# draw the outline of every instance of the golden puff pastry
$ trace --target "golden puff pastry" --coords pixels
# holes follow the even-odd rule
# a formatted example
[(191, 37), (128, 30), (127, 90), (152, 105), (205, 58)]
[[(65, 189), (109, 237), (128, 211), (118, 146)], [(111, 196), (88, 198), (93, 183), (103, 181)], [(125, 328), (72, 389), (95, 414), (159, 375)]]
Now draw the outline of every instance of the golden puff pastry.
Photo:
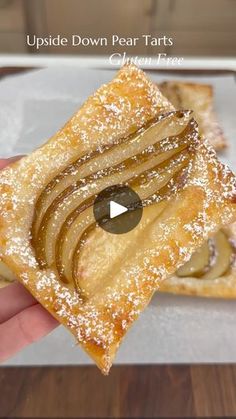
[[(43, 306), (66, 327), (71, 331), (83, 348), (95, 361), (104, 374), (108, 373), (117, 350), (128, 329), (148, 303), (161, 281), (172, 275), (207, 238), (221, 227), (235, 220), (236, 216), (235, 191), (235, 178), (231, 171), (217, 160), (216, 156), (199, 138), (198, 127), (190, 111), (177, 112), (142, 71), (131, 65), (123, 67), (112, 81), (95, 92), (64, 127), (42, 147), (2, 171), (0, 181), (0, 244), (2, 260)], [(125, 234), (111, 234), (98, 227), (92, 215), (93, 201), (101, 189), (116, 184), (129, 185), (139, 194), (144, 205), (142, 219), (136, 228)]]
[(208, 140), (215, 150), (221, 150), (227, 146), (227, 142), (218, 121), (214, 111), (213, 98), (213, 88), (211, 85), (196, 83), (173, 81), (167, 81), (160, 84), (159, 87), (165, 97), (174, 105), (176, 109), (192, 109), (194, 112), (194, 116), (199, 125), (200, 134)]

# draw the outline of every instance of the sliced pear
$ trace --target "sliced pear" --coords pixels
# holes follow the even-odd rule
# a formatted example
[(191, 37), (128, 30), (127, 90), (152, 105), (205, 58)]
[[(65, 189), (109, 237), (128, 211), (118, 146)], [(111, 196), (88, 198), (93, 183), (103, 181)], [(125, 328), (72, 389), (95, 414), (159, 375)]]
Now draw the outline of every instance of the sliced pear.
[(210, 256), (210, 252), (208, 242), (206, 242), (191, 256), (190, 260), (181, 267), (178, 269), (177, 274), (179, 277), (191, 277), (197, 275), (199, 275), (209, 263)]
[(47, 186), (38, 199), (32, 229), (32, 244), (35, 248), (37, 259), (42, 267), (48, 267), (57, 271), (61, 280), (68, 284), (77, 283), (76, 277), (79, 255), (80, 244), (88, 229), (95, 228), (92, 206), (97, 194), (108, 186), (127, 183), (137, 191), (145, 206), (154, 204), (164, 199), (179, 188), (180, 174), (189, 163), (195, 152), (195, 148), (191, 145), (195, 144), (196, 128), (188, 112), (182, 114), (174, 113), (153, 121), (118, 144), (109, 145), (102, 151), (98, 150), (80, 158), (55, 177)]
[(231, 261), (232, 253), (232, 248), (226, 235), (221, 231), (220, 231), (214, 236), (213, 241), (215, 248), (215, 255), (216, 257), (215, 262), (208, 272), (204, 274), (200, 279), (209, 280), (215, 279), (220, 277), (229, 269)]
[[(66, 190), (61, 192), (47, 209), (41, 221), (40, 228), (38, 232), (33, 228), (32, 233), (34, 246), (36, 251), (37, 257), (42, 266), (54, 267), (55, 263), (55, 242), (68, 216), (87, 200), (91, 199), (102, 190), (109, 186), (120, 183), (126, 182), (144, 173), (170, 159), (182, 150), (187, 149), (191, 141), (191, 123), (189, 123), (180, 134), (170, 139), (165, 138), (163, 139), (158, 138), (159, 134), (159, 127), (156, 122), (152, 128), (156, 130), (150, 132), (152, 125), (140, 135), (145, 145), (150, 144), (141, 151), (129, 158), (128, 148), (125, 158), (122, 153), (123, 162), (113, 166), (110, 161), (110, 167), (101, 169), (100, 164), (98, 171), (85, 178), (79, 180), (76, 184), (72, 183)], [(38, 215), (41, 219), (36, 210), (34, 226), (36, 227)]]
[[(36, 207), (35, 217), (32, 228), (33, 236), (37, 235), (44, 215), (57, 197), (81, 179), (86, 177), (96, 172), (98, 166), (102, 170), (113, 167), (117, 164), (122, 162), (126, 159), (136, 155), (141, 152), (146, 148), (168, 137), (179, 136), (179, 142), (189, 140), (182, 134), (184, 129), (187, 125), (191, 117), (191, 112), (187, 111), (185, 112), (173, 112), (164, 116), (160, 119), (158, 118), (136, 132), (125, 138), (119, 144), (108, 145), (98, 152), (92, 152), (88, 155), (82, 156), (75, 162), (70, 165), (50, 182), (46, 187), (40, 196), (37, 202)], [(174, 141), (174, 137), (169, 145)]]
[(151, 225), (162, 213), (168, 205), (168, 201), (164, 201), (144, 208), (142, 219), (136, 228), (125, 234), (118, 235), (108, 233), (104, 230), (95, 229), (88, 235), (84, 244), (80, 250), (78, 259), (76, 261), (76, 273), (75, 277), (76, 287), (79, 291), (81, 296), (89, 298), (101, 290), (104, 286), (108, 285), (111, 278), (117, 272), (122, 269), (122, 263), (127, 257), (131, 257), (142, 243), (146, 234), (148, 234), (148, 229)]
[[(74, 255), (80, 253), (75, 249), (79, 249), (81, 237), (85, 230), (94, 224), (94, 220), (92, 206), (81, 212), (75, 213), (75, 216), (71, 215), (71, 221), (66, 224), (63, 228), (58, 239), (56, 257), (56, 261), (58, 272), (63, 274), (67, 282), (72, 283), (73, 270), (72, 268)], [(153, 194), (157, 195), (160, 194), (160, 200), (165, 198), (162, 194), (162, 190), (168, 183), (189, 161), (189, 155), (185, 150), (184, 152), (170, 162), (169, 162), (161, 168), (152, 169), (143, 175), (144, 182), (140, 188), (139, 178), (135, 178), (135, 185), (131, 183), (131, 187), (134, 188), (145, 205), (145, 200), (148, 199), (151, 201)], [(155, 201), (158, 200), (156, 196)]]
[(93, 197), (107, 187), (113, 185), (129, 181), (133, 178), (152, 169), (154, 169), (156, 164), (161, 164), (165, 159), (169, 158), (171, 152), (173, 155), (173, 151), (169, 151), (156, 156), (152, 156), (142, 164), (136, 165), (135, 162), (131, 166), (122, 171), (122, 166), (118, 172), (119, 173), (112, 174), (108, 174), (97, 179), (95, 174), (95, 178), (85, 185), (81, 184), (80, 187), (76, 188), (70, 195), (66, 196), (64, 200), (58, 199), (55, 207), (47, 212), (40, 233), (35, 241), (35, 247), (38, 252), (38, 248), (41, 254), (45, 253), (42, 258), (46, 260), (48, 267), (52, 267), (54, 265), (55, 257), (55, 241), (59, 235), (63, 225), (72, 212), (76, 210), (78, 207), (82, 206), (85, 201), (91, 200), (91, 206), (93, 203)]

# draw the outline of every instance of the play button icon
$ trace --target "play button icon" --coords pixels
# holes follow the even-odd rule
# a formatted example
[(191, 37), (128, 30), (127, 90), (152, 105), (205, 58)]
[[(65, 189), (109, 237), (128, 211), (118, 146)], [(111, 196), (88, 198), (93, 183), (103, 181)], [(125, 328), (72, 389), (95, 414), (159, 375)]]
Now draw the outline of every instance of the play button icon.
[(141, 219), (143, 210), (142, 206), (142, 202), (137, 193), (129, 187), (118, 185), (109, 187), (100, 192), (95, 200), (93, 208), (94, 216), (99, 226), (109, 233), (118, 234), (123, 234), (128, 232), (135, 228)]
[(110, 201), (110, 217), (111, 219), (116, 217), (128, 211), (128, 208), (123, 206), (123, 205), (117, 203), (113, 201)]

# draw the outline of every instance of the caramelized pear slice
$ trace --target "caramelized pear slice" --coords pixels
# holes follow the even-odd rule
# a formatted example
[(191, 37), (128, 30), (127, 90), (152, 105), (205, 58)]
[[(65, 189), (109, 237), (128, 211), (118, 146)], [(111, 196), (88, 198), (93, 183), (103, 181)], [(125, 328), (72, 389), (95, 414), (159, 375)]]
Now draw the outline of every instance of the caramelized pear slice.
[[(191, 116), (191, 111), (183, 112), (172, 112), (162, 117), (150, 122), (147, 127), (143, 127), (133, 134), (125, 138), (119, 143), (107, 146), (100, 150), (92, 152), (88, 155), (82, 156), (51, 181), (46, 187), (37, 201), (35, 215), (32, 230), (33, 236), (37, 235), (45, 213), (56, 199), (72, 185), (74, 185), (82, 179), (87, 177), (99, 170), (104, 170), (114, 166), (122, 162), (126, 159), (141, 153), (144, 149), (166, 138), (180, 135), (190, 120)], [(183, 140), (185, 140), (183, 135)]]
[(58, 200), (56, 207), (53, 211), (49, 211), (46, 219), (42, 227), (41, 233), (38, 237), (36, 245), (36, 249), (45, 253), (44, 257), (47, 262), (48, 267), (52, 267), (54, 265), (55, 255), (55, 241), (60, 233), (63, 225), (66, 220), (70, 215), (74, 211), (85, 203), (85, 208), (93, 204), (94, 196), (107, 187), (116, 184), (127, 182), (146, 171), (154, 168), (156, 164), (160, 164), (171, 156), (171, 155), (176, 153), (176, 150), (171, 150), (157, 155), (152, 156), (142, 164), (137, 165), (135, 160), (131, 166), (122, 171), (122, 166), (117, 173), (105, 176), (98, 179), (94, 178), (87, 184), (77, 189), (63, 200)]
[(220, 277), (229, 269), (231, 261), (232, 253), (232, 248), (229, 242), (228, 238), (224, 233), (223, 231), (219, 231), (215, 236), (213, 239), (213, 244), (215, 248), (215, 262), (212, 267), (208, 270), (209, 271), (200, 278), (206, 280), (210, 280), (215, 279)]
[[(138, 154), (126, 159), (121, 163), (102, 170), (99, 164), (99, 170), (95, 173), (86, 178), (82, 179), (69, 187), (59, 195), (47, 210), (41, 221), (39, 233), (35, 235), (35, 231), (33, 228), (33, 243), (36, 250), (37, 257), (42, 266), (54, 267), (55, 251), (54, 244), (64, 223), (71, 213), (84, 202), (91, 200), (94, 196), (107, 187), (113, 185), (126, 182), (146, 171), (169, 159), (182, 150), (188, 147), (191, 141), (192, 126), (190, 121), (179, 136), (175, 136), (169, 139), (165, 138), (155, 142), (156, 138), (154, 132), (158, 136), (159, 129), (151, 133), (155, 137), (152, 140), (152, 145), (147, 147)], [(143, 141), (147, 142), (146, 135), (149, 139), (150, 133), (149, 129), (143, 132), (142, 137)], [(90, 201), (88, 205), (92, 205)]]
[[(99, 229), (93, 229), (89, 235), (87, 236), (76, 261), (76, 273), (75, 277), (76, 287), (80, 295), (86, 299), (96, 295), (104, 286), (108, 286), (111, 278), (122, 269), (122, 262), (127, 257), (131, 258), (142, 243), (147, 233), (148, 235), (148, 229), (162, 213), (168, 205), (168, 201), (164, 201), (144, 208), (142, 219), (135, 229), (125, 234), (117, 235), (110, 234), (103, 230)], [(96, 268), (99, 264), (99, 269)]]
[[(72, 273), (73, 258), (82, 236), (85, 230), (93, 224), (95, 226), (92, 208), (90, 207), (79, 214), (75, 213), (75, 216), (72, 215), (71, 219), (67, 221), (67, 226), (65, 225), (59, 238), (57, 246), (57, 252), (56, 256), (57, 262), (57, 267), (60, 274), (63, 274), (69, 283), (73, 280), (73, 271)], [(186, 150), (172, 161), (167, 163), (161, 168), (152, 169), (151, 171), (141, 175), (140, 178), (135, 179), (135, 191), (137, 192), (141, 200), (143, 200), (145, 205), (145, 199), (150, 199), (151, 201), (153, 195), (156, 194), (155, 201), (164, 199), (163, 193), (169, 193), (165, 189), (162, 193), (162, 190), (168, 183), (179, 171), (185, 167), (189, 160), (189, 154)], [(131, 187), (134, 186), (131, 182)]]
[[(92, 207), (95, 197), (106, 187), (118, 184), (127, 184), (136, 190), (146, 205), (152, 205), (166, 199), (182, 185), (186, 176), (182, 176), (183, 170), (189, 163), (195, 152), (195, 146), (198, 138), (196, 126), (188, 111), (183, 114), (176, 112), (153, 121), (134, 134), (102, 150), (98, 150), (80, 158), (53, 179), (44, 190), (38, 200), (32, 230), (32, 243), (35, 249), (37, 259), (41, 266), (51, 268), (57, 273), (63, 282), (79, 286), (77, 275), (77, 270), (80, 246), (84, 238), (96, 225), (93, 216)], [(163, 134), (174, 134), (165, 136)]]
[(177, 274), (179, 277), (190, 277), (201, 274), (204, 270), (205, 267), (209, 264), (210, 256), (210, 251), (209, 246), (207, 241), (191, 256), (190, 260), (181, 267), (178, 269)]

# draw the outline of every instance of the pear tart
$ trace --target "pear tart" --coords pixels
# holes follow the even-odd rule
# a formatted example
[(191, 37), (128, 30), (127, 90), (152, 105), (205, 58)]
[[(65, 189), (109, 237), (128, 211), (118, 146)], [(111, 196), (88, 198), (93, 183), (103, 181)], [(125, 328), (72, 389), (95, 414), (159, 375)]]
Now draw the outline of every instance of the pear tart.
[(236, 223), (221, 229), (214, 235), (207, 240), (191, 257), (189, 261), (177, 270), (175, 276), (169, 278), (161, 284), (160, 290), (164, 292), (169, 292), (177, 294), (181, 294), (194, 295), (206, 297), (231, 298), (236, 298)]
[(213, 97), (213, 88), (211, 85), (205, 84), (186, 82), (174, 81), (165, 81), (159, 85), (159, 87), (165, 97), (174, 105), (176, 109), (192, 109), (194, 112), (194, 116), (199, 125), (200, 134), (207, 139), (214, 148), (217, 151), (227, 147), (227, 141), (218, 121), (214, 110)]
[[(71, 331), (83, 348), (95, 361), (104, 374), (108, 373), (116, 352), (126, 332), (146, 306), (162, 280), (173, 274), (210, 236), (236, 218), (235, 189), (235, 178), (228, 168), (222, 165), (199, 137), (198, 127), (190, 111), (176, 111), (144, 73), (131, 64), (122, 68), (111, 82), (97, 90), (63, 128), (43, 146), (28, 156), (1, 171), (0, 186), (0, 244), (2, 261), (48, 311)], [(140, 196), (143, 206), (142, 220), (134, 229), (125, 234), (111, 234), (100, 227), (93, 217), (93, 203), (101, 190), (117, 184), (131, 187)]]

